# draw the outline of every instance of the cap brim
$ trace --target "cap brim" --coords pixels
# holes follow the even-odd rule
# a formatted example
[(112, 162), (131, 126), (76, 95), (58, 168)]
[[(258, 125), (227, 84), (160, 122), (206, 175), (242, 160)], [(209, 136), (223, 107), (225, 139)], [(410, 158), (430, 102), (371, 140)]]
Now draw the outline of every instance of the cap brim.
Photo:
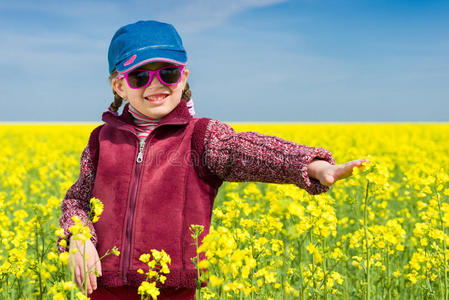
[(166, 62), (178, 65), (187, 65), (187, 58), (186, 53), (182, 51), (163, 50), (149, 49), (151, 50), (145, 49), (147, 50), (130, 55), (121, 61), (117, 66), (117, 73), (122, 74), (129, 72), (134, 69), (140, 66), (153, 62)]

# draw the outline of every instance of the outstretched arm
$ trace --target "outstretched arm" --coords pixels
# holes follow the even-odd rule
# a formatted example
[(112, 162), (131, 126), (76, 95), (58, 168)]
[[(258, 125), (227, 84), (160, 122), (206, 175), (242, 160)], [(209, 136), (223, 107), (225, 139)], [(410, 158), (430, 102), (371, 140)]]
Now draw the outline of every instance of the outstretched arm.
[(322, 160), (330, 165), (335, 165), (334, 159), (329, 151), (320, 147), (310, 147), (282, 139), (276, 136), (265, 135), (254, 132), (244, 132), (238, 133), (230, 126), (217, 120), (209, 120), (204, 131), (204, 149), (205, 163), (208, 169), (222, 180), (231, 181), (252, 181), (276, 183), (287, 183), (294, 184), (312, 194), (318, 194), (328, 191), (329, 187), (310, 175), (308, 165), (314, 160)]

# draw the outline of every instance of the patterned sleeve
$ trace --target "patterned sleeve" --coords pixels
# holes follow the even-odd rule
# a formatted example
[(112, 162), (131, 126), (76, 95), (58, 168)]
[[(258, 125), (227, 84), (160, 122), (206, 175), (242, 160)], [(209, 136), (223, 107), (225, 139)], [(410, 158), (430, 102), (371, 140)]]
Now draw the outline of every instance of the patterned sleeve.
[(276, 136), (271, 136), (253, 132), (246, 132), (236, 133), (232, 127), (217, 120), (209, 120), (204, 135), (204, 147), (205, 163), (211, 172), (226, 181), (255, 181), (262, 182), (294, 184), (313, 195), (326, 192), (331, 188), (321, 184), (317, 179), (309, 177), (307, 167), (310, 162), (315, 159), (325, 160), (329, 163), (335, 165), (334, 159), (329, 151), (320, 147), (310, 147), (282, 139)]
[(59, 220), (59, 224), (64, 230), (68, 247), (66, 248), (60, 245), (60, 241), (65, 239), (60, 236), (58, 238), (58, 250), (60, 253), (68, 251), (71, 234), (67, 229), (75, 223), (71, 218), (74, 216), (78, 216), (85, 225), (87, 221), (88, 227), (92, 235), (91, 240), (96, 247), (97, 238), (94, 227), (92, 222), (89, 218), (90, 204), (95, 179), (97, 160), (98, 132), (101, 127), (97, 127), (92, 133), (89, 140), (89, 143), (83, 151), (81, 156), (80, 165), (80, 172), (78, 180), (69, 188), (62, 202), (61, 206), (62, 214)]

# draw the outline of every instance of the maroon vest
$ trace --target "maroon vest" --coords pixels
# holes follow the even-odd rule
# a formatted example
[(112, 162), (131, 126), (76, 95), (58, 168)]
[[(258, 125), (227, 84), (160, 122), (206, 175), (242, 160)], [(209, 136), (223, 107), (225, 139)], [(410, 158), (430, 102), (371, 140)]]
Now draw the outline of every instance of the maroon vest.
[[(188, 227), (192, 224), (204, 225), (205, 230), (200, 239), (208, 235), (214, 200), (222, 181), (214, 175), (208, 174), (203, 159), (201, 133), (205, 128), (198, 130), (198, 124), (207, 124), (203, 119), (191, 118), (184, 100), (177, 107), (160, 121), (158, 125), (149, 135), (144, 146), (139, 148), (139, 142), (133, 123), (133, 118), (128, 111), (129, 104), (125, 105), (123, 112), (120, 116), (105, 111), (102, 118), (105, 123), (98, 132), (98, 160), (93, 195), (104, 203), (104, 210), (98, 222), (94, 224), (97, 237), (97, 249), (100, 257), (115, 246), (119, 248), (120, 256), (109, 255), (101, 261), (103, 275), (98, 278), (99, 285), (107, 287), (126, 285), (138, 286), (146, 276), (137, 273), (138, 268), (148, 271), (148, 266), (138, 260), (142, 253), (151, 253), (150, 249), (163, 250), (171, 256), (170, 272), (164, 285), (157, 285), (161, 287), (186, 287), (195, 288), (196, 270), (190, 258), (196, 256), (196, 249)], [(142, 157), (141, 162), (137, 162), (138, 156)]]

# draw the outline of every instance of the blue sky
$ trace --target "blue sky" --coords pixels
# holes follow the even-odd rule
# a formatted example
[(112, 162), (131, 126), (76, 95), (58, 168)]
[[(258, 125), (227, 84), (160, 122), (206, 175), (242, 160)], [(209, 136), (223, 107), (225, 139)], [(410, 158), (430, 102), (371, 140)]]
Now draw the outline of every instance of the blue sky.
[(188, 54), (190, 74), (189, 80), (195, 104), (196, 117), (208, 117), (226, 121), (344, 122), (349, 121), (380, 122), (403, 121), (449, 121), (449, 1), (340, 0), (241, 0), (213, 1), (209, 0), (121, 1), (51, 1), (12, 1), (0, 0), (0, 79), (1, 121), (101, 121), (101, 115), (113, 99), (108, 80), (107, 51), (111, 37), (120, 26), (142, 19), (154, 19), (174, 24), (181, 35)]

